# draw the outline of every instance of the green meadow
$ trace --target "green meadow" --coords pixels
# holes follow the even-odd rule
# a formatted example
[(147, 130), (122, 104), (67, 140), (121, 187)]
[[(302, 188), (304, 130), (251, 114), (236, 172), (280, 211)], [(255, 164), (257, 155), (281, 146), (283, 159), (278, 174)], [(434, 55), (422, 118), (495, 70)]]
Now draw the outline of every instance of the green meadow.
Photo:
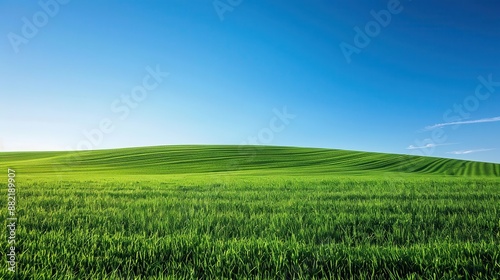
[[(32, 152), (0, 153), (1, 186), (4, 194), (0, 214), (7, 219), (8, 168), (15, 170), (16, 229), (15, 234), (16, 272), (10, 272), (6, 260), (0, 270), (0, 279), (500, 279), (500, 164), (474, 162), (437, 158), (311, 148), (245, 146), (161, 146), (154, 147), (74, 152)], [(5, 256), (10, 250), (8, 230), (4, 230), (0, 243)]]

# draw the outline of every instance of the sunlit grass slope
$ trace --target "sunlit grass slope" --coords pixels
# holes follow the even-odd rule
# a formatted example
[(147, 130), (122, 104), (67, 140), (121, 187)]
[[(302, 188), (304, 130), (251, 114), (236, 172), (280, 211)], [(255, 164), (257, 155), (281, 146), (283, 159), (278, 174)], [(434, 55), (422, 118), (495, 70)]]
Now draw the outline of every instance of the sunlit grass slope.
[[(78, 152), (0, 153), (0, 167), (5, 175), (0, 181), (0, 189), (8, 190), (7, 168), (15, 169), (16, 199), (16, 275), (0, 268), (0, 279), (342, 279), (500, 279), (500, 165), (436, 158), (309, 148), (237, 146), (163, 146)], [(2, 251), (8, 252), (10, 245), (5, 234), (0, 240)], [(0, 216), (8, 217), (6, 198)]]
[(500, 176), (500, 164), (487, 163), (438, 158), (326, 149), (312, 148), (258, 146), (200, 146), (163, 146), (75, 152), (32, 152), (0, 153), (0, 166), (15, 168), (26, 171), (33, 175), (70, 174), (81, 173), (123, 175), (143, 174), (152, 175), (183, 174), (223, 172), (236, 172), (240, 175), (266, 174), (297, 175), (379, 175), (389, 173), (406, 173), (428, 175), (435, 175), (478, 176), (491, 177)]

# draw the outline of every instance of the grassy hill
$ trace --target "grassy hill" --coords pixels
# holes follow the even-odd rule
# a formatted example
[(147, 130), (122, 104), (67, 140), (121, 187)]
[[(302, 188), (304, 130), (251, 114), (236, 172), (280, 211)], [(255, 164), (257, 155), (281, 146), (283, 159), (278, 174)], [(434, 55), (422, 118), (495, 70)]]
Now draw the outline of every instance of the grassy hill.
[(244, 174), (337, 175), (379, 175), (385, 173), (407, 173), (429, 175), (481, 176), (490, 177), (500, 176), (500, 164), (487, 163), (427, 157), (313, 148), (280, 147), (262, 146), (198, 146), (163, 146), (75, 152), (26, 152), (0, 153), (0, 168), (12, 167), (33, 175), (74, 174), (84, 173), (117, 175), (122, 174), (145, 174), (154, 175), (208, 173), (219, 172)]
[(40, 152), (0, 153), (0, 166), (5, 175), (0, 181), (0, 188), (12, 195), (0, 211), (0, 217), (16, 216), (15, 244), (8, 243), (7, 235), (0, 239), (0, 246), (7, 252), (15, 251), (16, 273), (0, 268), (0, 279), (497, 279), (500, 274), (500, 165), (496, 164), (436, 158), (312, 148), (237, 146), (163, 146), (78, 152)]

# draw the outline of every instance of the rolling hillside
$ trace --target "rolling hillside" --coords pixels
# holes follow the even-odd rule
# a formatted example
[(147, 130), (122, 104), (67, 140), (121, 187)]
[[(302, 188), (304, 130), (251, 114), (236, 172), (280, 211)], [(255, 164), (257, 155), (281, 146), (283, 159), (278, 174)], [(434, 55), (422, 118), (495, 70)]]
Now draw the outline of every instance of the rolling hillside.
[(16, 238), (14, 249), (6, 236), (0, 240), (0, 245), (9, 253), (10, 267), (18, 267), (15, 275), (5, 269), (0, 270), (0, 279), (497, 279), (500, 274), (500, 191), (500, 164), (473, 162), (435, 158), (312, 148), (236, 146), (162, 146), (78, 152), (46, 152), (0, 153), (0, 167), (5, 174), (0, 187), (9, 192), (7, 204), (0, 209), (0, 215), (14, 219), (9, 221), (9, 238)]
[(0, 153), (0, 167), (5, 168), (13, 168), (32, 175), (71, 174), (87, 173), (96, 174), (136, 174), (153, 175), (234, 172), (251, 175), (256, 174), (324, 175), (377, 175), (385, 173), (407, 173), (427, 175), (444, 175), (493, 177), (500, 176), (500, 164), (465, 161), (449, 159), (400, 155), (312, 148), (279, 147), (263, 146), (157, 146), (155, 147), (127, 148), (123, 149), (74, 152), (26, 152)]

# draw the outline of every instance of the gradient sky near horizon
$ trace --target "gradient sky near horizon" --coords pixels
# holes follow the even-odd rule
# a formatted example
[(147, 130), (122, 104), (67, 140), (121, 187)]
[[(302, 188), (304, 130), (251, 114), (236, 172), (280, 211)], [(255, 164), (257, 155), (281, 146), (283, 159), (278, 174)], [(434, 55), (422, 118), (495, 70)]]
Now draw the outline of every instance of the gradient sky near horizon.
[[(165, 1), (68, 1), (63, 5), (52, 0), (30, 1), (5, 0), (0, 2), (0, 78), (0, 151), (59, 150), (78, 149), (87, 138), (84, 133), (94, 131), (105, 118), (112, 122), (113, 130), (91, 145), (93, 149), (180, 144), (240, 144), (255, 137), (258, 144), (331, 148), (456, 158), (500, 163), (500, 2), (492, 0), (456, 1), (419, 1), (401, 0), (390, 20), (377, 31), (371, 11), (386, 10), (398, 1), (359, 1), (345, 0), (279, 1), (245, 0), (231, 8), (235, 0)], [(116, 108), (125, 106), (123, 99), (132, 93), (148, 74), (148, 67), (170, 73), (134, 107), (127, 105), (130, 114), (118, 113)], [(286, 124), (272, 123), (283, 108), (294, 117)], [(369, 42), (356, 37), (358, 28), (363, 31), (368, 24)], [(347, 59), (341, 47), (348, 45), (358, 48)]]

